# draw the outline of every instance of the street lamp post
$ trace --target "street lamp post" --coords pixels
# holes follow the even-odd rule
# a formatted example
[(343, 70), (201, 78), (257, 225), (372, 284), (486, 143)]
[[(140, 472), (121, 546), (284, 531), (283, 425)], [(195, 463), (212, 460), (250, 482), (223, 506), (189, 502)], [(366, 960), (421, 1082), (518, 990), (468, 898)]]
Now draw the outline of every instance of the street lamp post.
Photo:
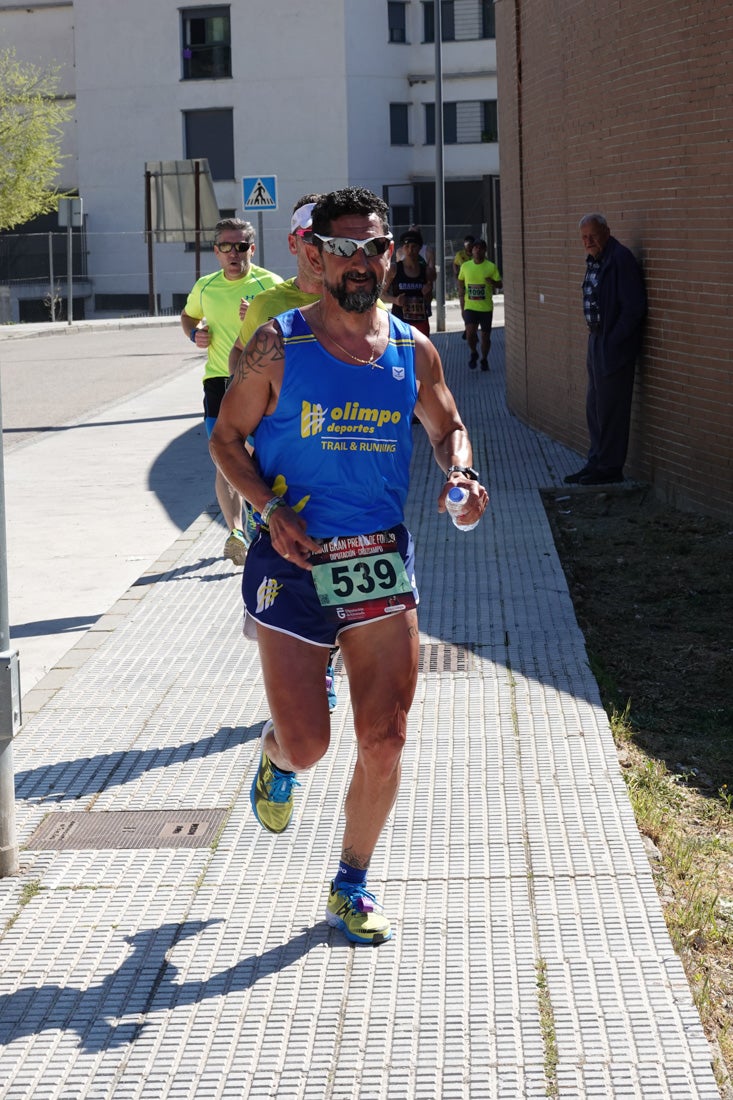
[[(0, 444), (0, 878), (16, 874), (19, 867), (19, 853), (16, 834), (13, 753), (13, 738), (21, 723), (21, 714), (18, 652), (11, 649), (9, 626), (8, 594), (3, 451)], [(2, 427), (2, 406), (0, 397), (0, 430)]]
[(436, 274), (437, 278), (436, 293), (436, 315), (437, 331), (445, 332), (445, 311), (446, 289), (445, 256), (444, 174), (443, 90), (442, 83), (442, 7), (441, 0), (434, 0), (435, 52), (435, 154), (436, 158), (435, 173), (435, 196)]

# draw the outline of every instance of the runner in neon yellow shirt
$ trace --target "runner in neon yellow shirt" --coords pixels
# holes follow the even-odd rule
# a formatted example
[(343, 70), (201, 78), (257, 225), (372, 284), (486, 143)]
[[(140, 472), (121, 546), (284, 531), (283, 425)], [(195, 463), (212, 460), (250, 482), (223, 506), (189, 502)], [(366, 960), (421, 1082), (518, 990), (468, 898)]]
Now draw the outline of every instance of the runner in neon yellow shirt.
[[(249, 302), (258, 294), (281, 282), (281, 277), (251, 263), (255, 248), (255, 233), (252, 224), (238, 219), (224, 219), (215, 226), (214, 252), (221, 269), (200, 278), (191, 290), (181, 315), (183, 332), (199, 348), (208, 350), (204, 379), (204, 411), (207, 436), (211, 435), (228, 380), (228, 355)], [(215, 484), (216, 495), (229, 532), (224, 549), (224, 556), (238, 565), (243, 564), (247, 546), (242, 521), (243, 499), (226, 481), (217, 468)]]
[(481, 238), (473, 243), (473, 259), (462, 264), (459, 274), (458, 285), (461, 308), (466, 328), (466, 335), (470, 350), (469, 367), (475, 369), (478, 361), (477, 348), (479, 326), (481, 330), (481, 370), (489, 371), (488, 361), (493, 315), (493, 291), (501, 289), (502, 283), (500, 272), (494, 263), (486, 259), (486, 242)]
[(282, 312), (315, 302), (322, 296), (322, 279), (313, 269), (308, 259), (304, 245), (310, 238), (311, 214), (314, 206), (321, 196), (315, 193), (299, 198), (293, 211), (288, 242), (289, 251), (296, 257), (297, 267), (296, 276), (277, 285), (256, 298), (248, 310), (228, 354), (228, 373), (234, 373), (240, 355), (257, 328)]

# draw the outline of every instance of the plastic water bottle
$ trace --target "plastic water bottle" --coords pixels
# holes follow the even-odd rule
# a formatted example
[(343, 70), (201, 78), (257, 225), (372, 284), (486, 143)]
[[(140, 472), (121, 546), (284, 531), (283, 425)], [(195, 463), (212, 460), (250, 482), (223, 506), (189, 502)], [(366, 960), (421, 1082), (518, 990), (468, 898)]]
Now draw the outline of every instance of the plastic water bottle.
[(458, 523), (458, 515), (464, 510), (464, 506), (470, 495), (468, 490), (454, 485), (449, 491), (445, 502), (446, 508), (454, 524), (460, 531), (465, 532), (473, 530), (478, 524), (479, 520), (469, 524)]

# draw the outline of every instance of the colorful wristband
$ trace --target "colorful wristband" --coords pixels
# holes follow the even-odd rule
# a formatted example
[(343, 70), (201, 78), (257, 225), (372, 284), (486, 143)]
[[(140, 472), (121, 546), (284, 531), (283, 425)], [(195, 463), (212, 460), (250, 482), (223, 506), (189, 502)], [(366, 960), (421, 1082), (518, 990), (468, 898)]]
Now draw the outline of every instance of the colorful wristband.
[(260, 514), (263, 525), (269, 526), (269, 521), (273, 512), (279, 507), (285, 505), (286, 501), (281, 497), (275, 496), (268, 501), (261, 511)]

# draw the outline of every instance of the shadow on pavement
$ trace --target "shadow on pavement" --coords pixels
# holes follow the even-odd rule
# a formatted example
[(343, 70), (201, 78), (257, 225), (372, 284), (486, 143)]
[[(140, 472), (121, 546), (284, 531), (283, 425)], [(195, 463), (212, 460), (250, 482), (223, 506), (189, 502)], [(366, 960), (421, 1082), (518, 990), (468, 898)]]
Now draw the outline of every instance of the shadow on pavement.
[(198, 423), (173, 440), (154, 460), (148, 475), (148, 486), (154, 493), (170, 518), (180, 530), (185, 530), (200, 515), (214, 495), (214, 467), (209, 455), (205, 429), (199, 417)]
[(96, 1053), (134, 1043), (145, 1030), (147, 1013), (185, 1005), (193, 1005), (210, 998), (251, 988), (257, 981), (278, 972), (295, 963), (314, 948), (328, 944), (335, 934), (326, 921), (319, 921), (288, 941), (258, 955), (252, 955), (205, 980), (178, 981), (179, 970), (169, 958), (176, 945), (222, 922), (221, 917), (202, 921), (170, 922), (123, 938), (133, 951), (98, 984), (84, 988), (48, 982), (37, 987), (22, 987), (13, 993), (0, 996), (0, 1044), (39, 1033), (39, 1029), (73, 1031), (77, 1033), (81, 1047), (86, 1051)]
[(213, 736), (203, 737), (177, 745), (174, 750), (153, 748), (144, 751), (131, 749), (88, 757), (80, 756), (50, 765), (17, 772), (15, 777), (16, 797), (33, 799), (35, 803), (74, 801), (123, 785), (130, 781), (138, 781), (143, 774), (161, 768), (180, 765), (193, 759), (199, 759), (243, 745), (260, 737), (263, 721), (251, 727), (221, 727)]

